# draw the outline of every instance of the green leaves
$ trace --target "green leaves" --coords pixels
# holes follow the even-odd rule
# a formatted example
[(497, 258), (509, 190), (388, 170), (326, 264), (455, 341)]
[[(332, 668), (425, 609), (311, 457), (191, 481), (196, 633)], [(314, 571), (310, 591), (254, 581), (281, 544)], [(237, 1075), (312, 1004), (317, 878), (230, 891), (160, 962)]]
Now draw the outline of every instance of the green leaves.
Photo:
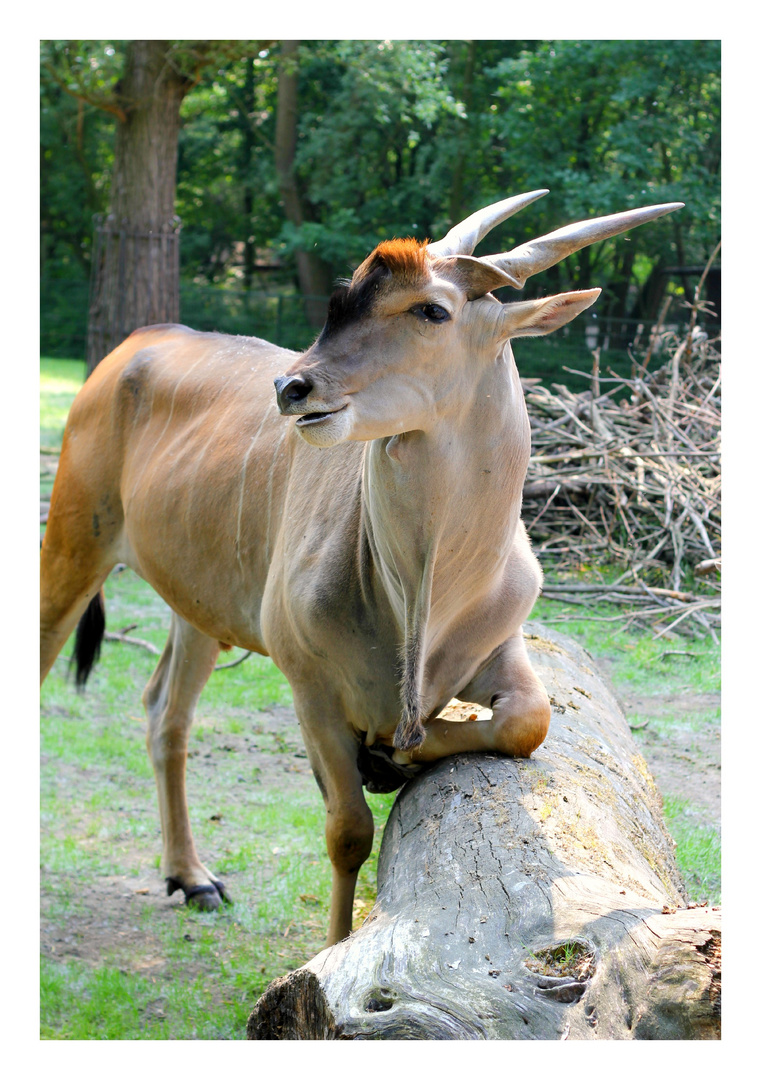
[[(182, 265), (186, 277), (227, 284), (252, 273), (253, 251), (259, 264), (282, 263), (284, 276), (293, 278), (297, 250), (312, 250), (337, 277), (357, 265), (377, 241), (394, 235), (439, 238), (453, 223), (488, 202), (543, 185), (552, 189), (546, 200), (493, 231), (488, 250), (503, 250), (571, 221), (659, 201), (685, 201), (686, 207), (676, 215), (567, 260), (534, 289), (617, 284), (602, 300), (610, 314), (633, 315), (648, 278), (665, 266), (704, 263), (719, 237), (720, 47), (719, 41), (408, 41), (328, 40), (302, 42), (299, 47), (295, 180), (305, 215), (301, 225), (287, 224), (273, 159), (281, 42), (169, 42), (172, 62), (200, 80), (184, 99), (179, 147), (176, 209), (183, 222)], [(47, 274), (87, 276), (93, 212), (106, 209), (116, 114), (102, 111), (116, 99), (126, 42), (42, 42), (42, 156), (43, 258)]]

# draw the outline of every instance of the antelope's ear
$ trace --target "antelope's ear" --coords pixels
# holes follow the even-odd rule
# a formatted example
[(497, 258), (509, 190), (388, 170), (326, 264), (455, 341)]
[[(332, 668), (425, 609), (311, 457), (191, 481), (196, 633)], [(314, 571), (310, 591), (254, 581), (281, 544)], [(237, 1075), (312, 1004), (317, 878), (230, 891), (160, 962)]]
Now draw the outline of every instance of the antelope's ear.
[(439, 260), (437, 268), (465, 291), (468, 301), (478, 299), (495, 289), (509, 285), (519, 287), (516, 281), (501, 269), (477, 258), (465, 255), (443, 257)]
[(502, 337), (509, 338), (528, 336), (540, 336), (551, 332), (565, 325), (587, 308), (592, 305), (601, 293), (601, 288), (560, 294), (536, 300), (513, 303), (504, 305), (501, 321)]

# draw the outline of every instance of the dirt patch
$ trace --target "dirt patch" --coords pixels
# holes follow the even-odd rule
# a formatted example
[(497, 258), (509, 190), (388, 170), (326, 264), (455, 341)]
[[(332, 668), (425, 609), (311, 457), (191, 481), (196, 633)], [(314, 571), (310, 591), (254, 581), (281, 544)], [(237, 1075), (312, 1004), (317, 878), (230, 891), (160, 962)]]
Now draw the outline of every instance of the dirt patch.
[[(165, 888), (155, 875), (147, 873), (137, 877), (97, 877), (97, 885), (91, 886), (81, 879), (77, 881), (77, 897), (69, 916), (50, 918), (53, 899), (43, 890), (41, 918), (41, 955), (60, 961), (65, 958), (76, 958), (94, 966), (101, 964), (105, 956), (109, 956), (114, 967), (139, 973), (163, 973), (167, 963), (157, 932), (159, 924), (169, 925), (172, 918), (172, 909), (181, 902), (167, 897)], [(148, 929), (142, 917), (149, 910), (154, 929)]]
[[(191, 943), (195, 933), (202, 934), (209, 919), (234, 924), (228, 940), (259, 933), (250, 926), (251, 906), (264, 896), (277, 871), (277, 855), (258, 861), (255, 886), (234, 872), (220, 873), (236, 903), (216, 917), (185, 911), (181, 890), (168, 897), (164, 877), (156, 865), (162, 844), (153, 777), (138, 777), (117, 766), (108, 770), (114, 794), (113, 802), (90, 809), (90, 799), (104, 788), (99, 770), (43, 755), (42, 764), (49, 781), (60, 794), (77, 791), (73, 816), (43, 822), (47, 837), (76, 845), (81, 867), (77, 872), (52, 865), (43, 867), (41, 897), (41, 954), (58, 963), (73, 958), (94, 969), (107, 965), (124, 973), (166, 978), (172, 976), (172, 942), (178, 935)], [(273, 794), (295, 800), (317, 790), (292, 710), (276, 706), (255, 714), (240, 710), (248, 725), (245, 734), (216, 731), (213, 719), (197, 718), (198, 735), (189, 753), (188, 774), (190, 814), (211, 791), (219, 794), (219, 813), (214, 798), (204, 815), (219, 840), (198, 844), (210, 866), (216, 865), (213, 849), (224, 850), (227, 835), (238, 829), (238, 822), (228, 822), (240, 796)], [(284, 967), (297, 967), (324, 946), (324, 912), (315, 910), (307, 896), (303, 912), (294, 912), (293, 926), (272, 928), (273, 946)], [(190, 978), (208, 968), (208, 958), (190, 959), (185, 951), (182, 978)], [(112, 874), (103, 868), (109, 860), (116, 864)], [(53, 705), (48, 711), (59, 715), (66, 710)]]
[[(675, 693), (641, 693), (630, 691), (616, 695), (649, 768), (662, 796), (683, 800), (691, 804), (688, 812), (694, 824), (710, 827), (720, 834), (721, 828), (721, 728), (719, 716), (721, 697), (719, 693), (699, 693), (685, 689)], [(611, 682), (613, 665), (605, 659), (597, 659), (596, 664)]]
[[(244, 733), (216, 735), (202, 746), (195, 744), (188, 753), (188, 772), (216, 774), (221, 756), (230, 755), (229, 764), (237, 762), (249, 773), (255, 768), (257, 785), (284, 793), (283, 778), (289, 775), (306, 777), (314, 784), (313, 776), (299, 732), (298, 721), (292, 709), (274, 705), (257, 713), (254, 717), (244, 709), (228, 708), (227, 717), (235, 719), (240, 718)], [(197, 728), (202, 731), (215, 723), (200, 716), (196, 721)], [(246, 776), (240, 776), (238, 782), (245, 782)]]
[[(688, 812), (695, 824), (712, 827), (720, 835), (721, 823), (721, 735), (719, 721), (708, 721), (696, 729), (685, 723), (672, 723), (666, 732), (659, 730), (650, 723), (643, 723), (642, 717), (661, 715), (654, 706), (652, 698), (644, 700), (629, 712), (638, 716), (633, 722), (634, 734), (662, 795), (685, 800), (691, 804)], [(714, 707), (718, 705), (718, 695), (682, 695), (668, 709), (688, 720), (705, 709), (707, 699), (716, 699)]]

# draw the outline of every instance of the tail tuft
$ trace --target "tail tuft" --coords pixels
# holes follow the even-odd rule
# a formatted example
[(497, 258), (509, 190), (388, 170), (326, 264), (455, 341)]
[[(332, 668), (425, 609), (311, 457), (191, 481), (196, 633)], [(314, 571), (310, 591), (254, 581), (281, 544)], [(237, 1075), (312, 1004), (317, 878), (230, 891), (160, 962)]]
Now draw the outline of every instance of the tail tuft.
[(73, 654), (69, 666), (75, 666), (75, 684), (78, 691), (82, 692), (89, 676), (100, 655), (101, 646), (105, 633), (105, 604), (103, 590), (100, 590), (90, 602), (77, 627)]
[(392, 742), (395, 749), (408, 752), (417, 748), (424, 742), (426, 733), (418, 714), (405, 714), (399, 722), (395, 731)]

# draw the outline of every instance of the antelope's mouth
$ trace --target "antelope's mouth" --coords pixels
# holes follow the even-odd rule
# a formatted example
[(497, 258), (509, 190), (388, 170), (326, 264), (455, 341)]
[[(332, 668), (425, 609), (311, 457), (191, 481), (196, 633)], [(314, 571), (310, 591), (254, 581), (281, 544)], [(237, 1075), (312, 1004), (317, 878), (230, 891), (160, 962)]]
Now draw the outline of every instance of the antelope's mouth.
[(335, 410), (327, 412), (312, 412), (299, 416), (296, 422), (296, 426), (303, 428), (304, 427), (317, 425), (329, 420), (333, 417), (342, 412), (348, 407), (348, 401), (345, 405)]

